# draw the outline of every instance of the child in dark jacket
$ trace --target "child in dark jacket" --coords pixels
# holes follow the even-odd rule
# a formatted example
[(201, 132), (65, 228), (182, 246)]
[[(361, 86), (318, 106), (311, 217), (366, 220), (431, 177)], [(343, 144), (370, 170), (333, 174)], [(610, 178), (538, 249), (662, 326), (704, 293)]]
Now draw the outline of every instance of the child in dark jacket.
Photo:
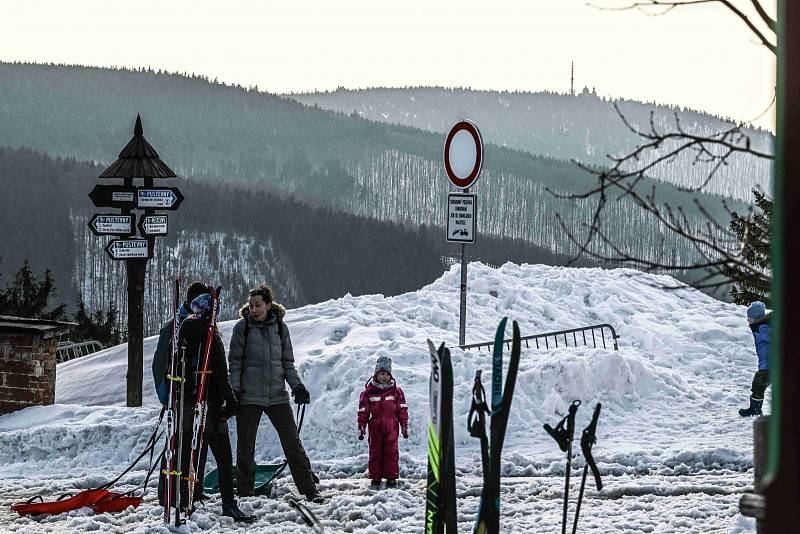
[(398, 427), (406, 440), (408, 436), (408, 411), (403, 391), (396, 383), (392, 375), (392, 360), (385, 356), (381, 356), (377, 360), (373, 377), (365, 385), (365, 390), (360, 394), (358, 414), (359, 439), (364, 439), (365, 428), (368, 428), (369, 458), (368, 467), (371, 484), (376, 487), (380, 485), (382, 477), (387, 479), (386, 487), (394, 487), (399, 476)]
[(762, 407), (765, 390), (770, 384), (768, 361), (771, 331), (770, 324), (770, 316), (766, 314), (766, 308), (763, 302), (755, 301), (748, 307), (747, 314), (748, 322), (754, 338), (755, 347), (758, 358), (758, 369), (753, 378), (751, 390), (750, 405), (747, 409), (739, 409), (739, 414), (744, 417), (762, 415)]

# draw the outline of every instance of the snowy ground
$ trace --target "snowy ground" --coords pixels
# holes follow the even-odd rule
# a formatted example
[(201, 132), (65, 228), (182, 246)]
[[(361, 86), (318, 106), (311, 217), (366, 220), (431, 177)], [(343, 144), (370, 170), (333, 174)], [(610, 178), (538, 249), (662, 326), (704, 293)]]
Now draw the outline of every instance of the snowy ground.
[[(752, 420), (742, 420), (735, 411), (747, 401), (756, 358), (743, 307), (722, 303), (691, 289), (667, 291), (659, 287), (676, 283), (670, 278), (645, 275), (626, 270), (575, 269), (507, 264), (497, 270), (474, 262), (469, 269), (467, 342), (489, 341), (503, 315), (518, 320), (523, 335), (607, 322), (620, 334), (619, 351), (583, 348), (524, 350), (503, 453), (502, 532), (560, 532), (565, 457), (541, 426), (558, 422), (572, 398), (584, 401), (576, 422), (578, 432), (587, 424), (596, 401), (603, 405), (594, 452), (604, 476), (604, 490), (598, 493), (590, 482), (581, 512), (579, 532), (740, 533), (755, 531), (753, 521), (738, 514), (738, 498), (752, 483)], [(328, 502), (311, 506), (330, 532), (421, 532), (424, 508), (425, 440), (429, 362), (425, 339), (457, 345), (459, 271), (457, 265), (434, 283), (416, 292), (389, 298), (378, 295), (340, 298), (287, 312), (300, 373), (312, 396), (302, 436)], [(145, 341), (145, 407), (125, 408), (125, 345), (58, 366), (56, 406), (36, 407), (0, 417), (0, 529), (5, 532), (165, 532), (153, 489), (141, 507), (112, 515), (82, 510), (37, 521), (18, 517), (8, 506), (37, 494), (52, 498), (109, 481), (140, 453), (153, 429), (159, 411), (148, 371), (156, 338)], [(356, 440), (355, 420), (358, 395), (380, 354), (393, 358), (395, 376), (409, 399), (411, 439), (401, 442), (401, 487), (373, 492), (366, 478), (366, 443)], [(491, 383), (489, 353), (452, 349), (455, 387), (454, 402), (460, 531), (470, 532), (480, 493), (479, 447), (465, 430), (474, 370), (484, 369), (484, 384)], [(287, 500), (296, 489), (285, 477), (274, 499), (246, 498), (242, 507), (259, 517), (247, 532), (309, 532)], [(184, 529), (234, 533), (239, 527), (220, 515), (216, 496)], [(265, 421), (258, 435), (257, 460), (272, 461), (282, 456), (274, 433)], [(118, 486), (124, 491), (143, 481), (144, 470), (133, 470)], [(582, 461), (574, 460), (571, 515)], [(234, 322), (220, 325), (227, 343)]]

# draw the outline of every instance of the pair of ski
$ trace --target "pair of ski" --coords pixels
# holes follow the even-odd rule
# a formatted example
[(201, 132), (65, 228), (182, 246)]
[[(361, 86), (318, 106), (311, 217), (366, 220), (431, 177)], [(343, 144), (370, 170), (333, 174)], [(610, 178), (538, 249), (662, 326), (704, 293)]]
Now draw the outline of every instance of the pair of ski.
[[(571, 404), (565, 417), (553, 428), (548, 424), (544, 424), (544, 428), (548, 433), (558, 444), (561, 450), (566, 453), (566, 468), (564, 496), (562, 518), (562, 534), (566, 534), (569, 491), (569, 483), (571, 470), (572, 446), (574, 438), (575, 420), (576, 414), (581, 401), (576, 399)], [(591, 469), (594, 477), (596, 486), (598, 491), (602, 490), (602, 482), (599, 471), (592, 453), (592, 448), (596, 441), (596, 428), (601, 409), (601, 404), (597, 402), (590, 424), (583, 430), (581, 438), (581, 448), (585, 462), (573, 525), (572, 534), (576, 534), (578, 521), (588, 470)]]
[[(483, 475), (483, 488), (474, 532), (480, 534), (499, 534), (500, 486), (500, 461), (521, 352), (519, 328), (515, 320), (513, 324), (512, 351), (504, 388), (502, 383), (503, 369), (502, 355), (507, 318), (503, 318), (498, 327), (494, 344), (492, 367), (492, 408), (490, 412), (485, 399), (485, 392), (481, 383), (481, 370), (476, 371), (473, 399), (468, 421), (468, 429), (471, 435), (480, 438)], [(452, 420), (453, 378), (450, 351), (442, 344), (438, 349), (428, 340), (432, 365), (430, 383), (430, 419), (428, 427), (428, 473), (426, 497), (425, 534), (443, 534), (446, 528), (448, 534), (455, 534), (457, 530), (457, 511), (455, 490), (454, 447)], [(486, 434), (485, 414), (490, 414), (491, 429), (489, 438)]]
[[(505, 387), (503, 385), (503, 365), (502, 361), (504, 340), (507, 318), (503, 318), (498, 326), (493, 347), (492, 367), (491, 410), (487, 407), (485, 390), (481, 381), (481, 370), (477, 370), (474, 382), (472, 404), (469, 412), (467, 428), (471, 436), (480, 439), (483, 479), (483, 488), (474, 530), (474, 534), (499, 534), (500, 502), (500, 482), (501, 456), (518, 370), (521, 351), (520, 332), (517, 322), (513, 321), (512, 347)], [(487, 438), (485, 421), (487, 413), (490, 417), (490, 433)]]
[[(210, 353), (216, 328), (221, 287), (211, 288), (211, 306), (205, 340), (198, 359), (195, 400), (193, 412), (191, 451), (189, 466), (182, 466), (183, 436), (183, 408), (185, 399), (186, 371), (187, 363), (186, 340), (181, 338), (180, 333), (181, 322), (179, 315), (181, 300), (180, 279), (176, 279), (175, 284), (172, 343), (167, 378), (169, 382), (169, 405), (167, 411), (167, 430), (164, 456), (166, 469), (162, 472), (165, 476), (164, 513), (164, 523), (179, 526), (186, 521), (181, 516), (182, 511), (191, 516), (193, 505), (195, 485), (200, 482), (197, 478), (197, 469), (201, 451), (207, 412), (207, 395)], [(181, 504), (180, 479), (186, 480), (188, 488), (186, 505)]]

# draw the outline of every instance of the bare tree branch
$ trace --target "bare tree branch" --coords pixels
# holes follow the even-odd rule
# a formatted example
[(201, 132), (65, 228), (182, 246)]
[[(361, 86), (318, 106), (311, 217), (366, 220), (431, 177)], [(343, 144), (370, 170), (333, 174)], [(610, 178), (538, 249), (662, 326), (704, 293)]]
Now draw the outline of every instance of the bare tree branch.
[[(750, 19), (750, 18), (729, 0), (645, 0), (634, 2), (626, 6), (618, 7), (613, 8), (588, 4), (599, 9), (611, 11), (619, 11), (637, 9), (643, 10), (650, 7), (660, 7), (665, 9), (658, 13), (652, 13), (645, 11), (648, 15), (664, 15), (678, 6), (705, 4), (718, 3), (722, 4), (744, 22), (750, 30), (761, 42), (764, 46), (774, 54), (777, 55), (777, 48)], [(751, 0), (760, 18), (773, 33), (776, 29), (776, 22), (768, 16), (758, 0)]]

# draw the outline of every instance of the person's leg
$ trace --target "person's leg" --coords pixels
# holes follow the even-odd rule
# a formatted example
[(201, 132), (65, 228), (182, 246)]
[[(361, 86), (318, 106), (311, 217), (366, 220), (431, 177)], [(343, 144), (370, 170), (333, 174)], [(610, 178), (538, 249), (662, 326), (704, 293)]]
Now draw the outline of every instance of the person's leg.
[(236, 415), (237, 433), (237, 477), (238, 495), (243, 496), (248, 496), (253, 494), (255, 481), (256, 465), (254, 457), (257, 432), (263, 408), (256, 405), (242, 405)]
[(395, 430), (394, 432), (388, 432), (384, 435), (383, 446), (383, 459), (381, 468), (383, 477), (389, 480), (396, 480), (399, 476), (399, 461), (398, 438), (398, 434)]
[(228, 433), (215, 433), (208, 435), (208, 444), (215, 459), (217, 464), (219, 485), (223, 506), (234, 503), (233, 473), (232, 464), (232, 450)]
[(196, 473), (197, 483), (196, 481), (194, 488), (194, 496), (193, 498), (196, 502), (203, 493), (203, 481), (205, 474), (205, 466), (206, 466), (209, 444), (208, 440), (213, 437), (213, 434), (205, 434), (204, 437)]
[(192, 431), (184, 431), (182, 438), (180, 478), (180, 496), (181, 508), (185, 508), (188, 501), (188, 484), (187, 480), (190, 470), (191, 455), (192, 449), (191, 445), (192, 435)]
[(752, 396), (755, 400), (763, 400), (765, 391), (770, 384), (769, 372), (765, 370), (758, 370), (753, 379), (751, 390)]
[(291, 406), (287, 403), (269, 407), (265, 411), (277, 432), (295, 484), (301, 494), (306, 495), (316, 491), (316, 486), (314, 481), (310, 462), (299, 437)]
[(369, 459), (368, 464), (369, 477), (373, 480), (379, 480), (382, 478), (383, 454), (383, 435), (379, 430), (378, 424), (373, 424), (368, 426)]

